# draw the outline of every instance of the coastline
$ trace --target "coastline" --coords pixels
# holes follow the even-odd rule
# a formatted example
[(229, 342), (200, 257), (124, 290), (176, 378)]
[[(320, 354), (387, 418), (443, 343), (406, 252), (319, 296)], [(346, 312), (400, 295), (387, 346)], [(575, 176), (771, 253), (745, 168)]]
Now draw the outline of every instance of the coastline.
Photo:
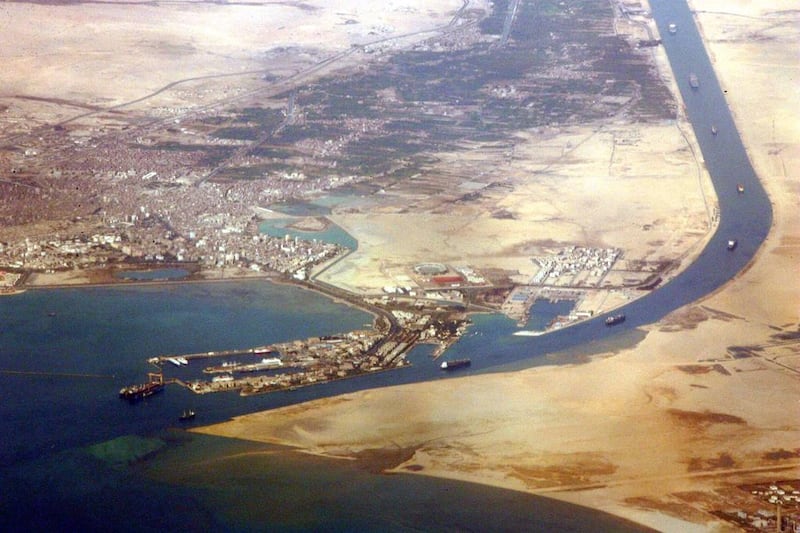
[[(98, 277), (103, 281), (93, 280), (90, 272), (84, 271), (49, 274), (33, 273), (34, 283), (27, 281), (20, 287), (22, 291), (27, 290), (38, 290), (72, 288), (108, 287), (127, 286), (149, 286), (216, 282), (233, 282), (247, 280), (262, 279), (276, 282), (280, 275), (276, 273), (255, 272), (244, 269), (227, 269), (223, 271), (213, 270), (198, 270), (184, 278), (172, 279), (135, 280), (115, 277), (112, 272), (119, 271), (112, 267), (100, 269), (102, 273)], [(170, 267), (159, 265), (140, 265), (135, 268), (125, 269), (133, 271), (154, 271)], [(50, 278), (41, 280), (40, 276)]]
[[(308, 454), (352, 461), (372, 471), (464, 480), (560, 499), (622, 516), (665, 531), (722, 528), (700, 498), (741, 482), (773, 480), (780, 476), (800, 476), (798, 456), (772, 460), (769, 456), (796, 453), (800, 432), (792, 407), (797, 396), (797, 376), (783, 367), (799, 368), (796, 339), (800, 290), (796, 276), (800, 237), (794, 176), (800, 170), (797, 131), (779, 122), (776, 136), (774, 117), (792, 116), (795, 94), (771, 95), (777, 83), (792, 84), (791, 68), (781, 70), (775, 47), (786, 46), (787, 27), (764, 28), (776, 20), (741, 0), (731, 2), (704, 2), (708, 15), (693, 9), (723, 87), (729, 87), (732, 110), (748, 152), (776, 210), (768, 238), (744, 268), (726, 284), (651, 326), (628, 332), (642, 336), (619, 350), (591, 348), (593, 356), (548, 355), (548, 366), (518, 372), (473, 376), (353, 393), (243, 417), (192, 431), (260, 442), (281, 443)], [(610, 243), (639, 233), (616, 228), (604, 235), (587, 225), (555, 224), (553, 205), (534, 204), (523, 212), (524, 203), (544, 196), (535, 189), (528, 189), (512, 207), (530, 217), (518, 223), (494, 221), (490, 232), (478, 235), (476, 226), (459, 226), (432, 247), (449, 251), (458, 233), (476, 236), (476, 251), (493, 235), (512, 236), (532, 220), (564, 242), (576, 236)], [(75, 271), (19, 290), (139, 286), (260, 280), (304, 288), (376, 316), (373, 310), (325, 291), (326, 283), (298, 282), (278, 274), (211, 270), (196, 279), (96, 281)], [(341, 280), (357, 302), (365, 278), (378, 288), (386, 281), (370, 277), (370, 271), (394, 276), (399, 257), (415, 257), (416, 249), (394, 255), (393, 242), (381, 250), (381, 235), (365, 240), (364, 255), (351, 251), (313, 269), (311, 279)], [(706, 234), (698, 233), (700, 212), (715, 201), (713, 192), (688, 211), (697, 218), (681, 236), (672, 224), (651, 239), (654, 243), (673, 230), (676, 234), (658, 245), (630, 242), (649, 257), (686, 246), (673, 273), (691, 264), (717, 229), (710, 221)], [(674, 158), (678, 152), (697, 164), (683, 167), (692, 179), (673, 183), (707, 192), (708, 181), (691, 128), (685, 133), (686, 117), (679, 114), (677, 124), (654, 129), (648, 135), (676, 128), (687, 137), (679, 149), (666, 142), (661, 155)], [(413, 217), (388, 212), (376, 219), (356, 213), (339, 216), (335, 223), (359, 235), (375, 224), (396, 225)], [(517, 268), (530, 258), (516, 241), (497, 238), (498, 248), (520, 250), (520, 254), (502, 263), (488, 252), (490, 266)], [(530, 157), (530, 145), (548, 151), (544, 137), (519, 148), (520, 161)], [(745, 24), (719, 15), (739, 8), (749, 16)], [(422, 221), (444, 227), (459, 217), (422, 217)], [(612, 176), (631, 178), (641, 170), (636, 159), (632, 170), (615, 172)], [(559, 131), (557, 150), (578, 134)], [(779, 0), (778, 16), (787, 16), (792, 4)], [(661, 69), (666, 67), (662, 48), (652, 50)], [(588, 142), (575, 158), (593, 155)], [(643, 152), (640, 160), (655, 160), (656, 152)], [(538, 172), (532, 158), (523, 171)], [(645, 192), (650, 199), (665, 189)], [(467, 249), (455, 247), (454, 258)], [(609, 217), (596, 224), (604, 229)], [(511, 169), (522, 173), (523, 164)]]
[[(795, 273), (800, 232), (791, 177), (800, 167), (800, 134), (783, 126), (778, 149), (767, 118), (744, 120), (791, 107), (792, 94), (765, 100), (763, 91), (776, 85), (774, 66), (752, 73), (738, 67), (743, 53), (754, 62), (759, 55), (790, 57), (776, 52), (782, 40), (747, 40), (748, 32), (763, 30), (766, 21), (753, 28), (756, 17), (747, 17), (747, 24), (715, 20), (714, 6), (706, 6), (710, 15), (697, 15), (722, 86), (738, 88), (727, 95), (751, 160), (774, 205), (773, 227), (758, 253), (729, 283), (700, 300), (643, 329), (646, 337), (632, 348), (593, 356), (584, 364), (541, 367), (520, 372), (453, 379), (445, 389), (431, 382), (361, 392), (242, 417), (193, 431), (292, 446), (311, 453), (354, 459), (368, 450), (414, 449), (412, 457), (393, 466), (389, 471), (460, 479), (536, 493), (609, 512), (661, 530), (703, 531), (726, 526), (710, 513), (705, 497), (713, 499), (724, 486), (800, 475), (799, 458), (765, 459), (771, 450), (794, 449), (800, 437), (800, 424), (776, 399), (797, 399), (796, 374), (778, 365), (777, 358), (797, 368), (797, 357), (778, 340), (781, 334), (791, 335), (798, 327), (797, 303), (800, 293)], [(739, 40), (708, 40), (709, 25), (725, 35), (733, 25)], [(758, 8), (739, 1), (718, 6), (721, 11), (757, 12)], [(753, 346), (759, 351), (747, 358), (735, 357), (735, 348)], [(732, 467), (722, 469), (715, 460), (729, 456)], [(780, 38), (796, 37), (785, 27)]]

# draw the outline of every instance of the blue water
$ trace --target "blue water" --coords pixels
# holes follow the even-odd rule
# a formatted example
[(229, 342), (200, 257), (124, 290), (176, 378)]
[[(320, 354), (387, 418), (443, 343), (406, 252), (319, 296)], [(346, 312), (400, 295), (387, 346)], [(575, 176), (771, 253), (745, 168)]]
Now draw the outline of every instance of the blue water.
[[(218, 507), (251, 495), (244, 480), (240, 485), (152, 482), (148, 473), (124, 466), (110, 466), (86, 454), (84, 446), (128, 434), (151, 435), (165, 431), (189, 403), (199, 411), (197, 423), (207, 424), (239, 414), (367, 388), (449, 377), (428, 356), (431, 346), (414, 349), (410, 368), (281, 393), (245, 398), (232, 394), (197, 396), (174, 386), (147, 401), (132, 406), (116, 398), (120, 387), (141, 380), (149, 368), (144, 359), (157, 354), (230, 349), (355, 329), (372, 320), (370, 316), (296, 288), (256, 282), (36, 291), (0, 298), (0, 526), (4, 530), (117, 530), (157, 530), (248, 529), (247, 524), (236, 523)], [(513, 337), (514, 323), (496, 315), (476, 315), (468, 334), (447, 356), (469, 355), (474, 364), (463, 373), (487, 372), (519, 365), (543, 364), (546, 354), (580, 346), (590, 350), (593, 344), (652, 321), (719, 288), (748, 264), (765, 237), (773, 219), (770, 204), (751, 166), (685, 2), (651, 0), (652, 11), (660, 29), (675, 21), (680, 29), (674, 37), (662, 30), (666, 50), (720, 200), (721, 216), (719, 229), (694, 265), (659, 290), (623, 308), (628, 320), (614, 329), (603, 326), (604, 316), (540, 337)], [(378, 488), (377, 475), (362, 481), (322, 466), (317, 474), (309, 467), (310, 479), (327, 479), (322, 492), (314, 492), (315, 480), (286, 487), (286, 494), (309, 494), (335, 517), (326, 530), (370, 529), (364, 515), (342, 516), (334, 511), (363, 500), (383, 502), (373, 513), (392, 507), (403, 508), (407, 522), (379, 523), (379, 530), (427, 529), (439, 513), (488, 509), (478, 496), (460, 508), (459, 499), (441, 508), (435, 498), (405, 509), (396, 494), (447, 496), (465, 487), (418, 477), (404, 493), (398, 487), (407, 480)], [(189, 441), (167, 440), (166, 453), (197, 457), (209, 443), (198, 438)], [(620, 530), (624, 527), (603, 526), (602, 515), (594, 513), (574, 530)], [(480, 516), (466, 513), (448, 523), (481, 528)], [(544, 520), (543, 515), (574, 512), (548, 503), (533, 519)], [(256, 480), (259, 485), (282, 484), (282, 477), (269, 478), (269, 470)], [(331, 501), (329, 493), (344, 485), (350, 498)], [(693, 92), (686, 81), (690, 71), (697, 74), (702, 86)], [(725, 241), (734, 237), (740, 242), (734, 253), (726, 250)], [(492, 505), (504, 510), (509, 497), (501, 495)], [(499, 525), (504, 513), (485, 513)], [(745, 184), (746, 194), (736, 194), (736, 183)], [(300, 209), (291, 215), (324, 214)], [(709, 125), (716, 124), (720, 133), (712, 137)], [(282, 505), (279, 491), (271, 505)], [(484, 487), (475, 490), (483, 496), (492, 490)], [(283, 530), (307, 528), (288, 524)], [(323, 520), (311, 528), (326, 528)]]
[(269, 219), (264, 221), (259, 224), (259, 231), (268, 235), (281, 238), (287, 235), (305, 240), (316, 240), (328, 243), (335, 244), (354, 250), (357, 248), (357, 241), (348, 233), (339, 226), (331, 222), (325, 230), (321, 231), (303, 231), (287, 227), (299, 220), (295, 218), (281, 218), (279, 219)]
[[(550, 531), (557, 527), (565, 531), (640, 531), (644, 529), (603, 514), (525, 494), (421, 476), (382, 476), (339, 461), (312, 458), (254, 443), (187, 434), (176, 428), (178, 415), (189, 406), (197, 411), (196, 424), (208, 424), (241, 414), (361, 388), (361, 379), (339, 381), (322, 386), (244, 398), (234, 393), (195, 395), (175, 385), (147, 400), (133, 405), (117, 398), (119, 387), (142, 380), (149, 367), (145, 361), (150, 356), (248, 347), (359, 328), (372, 321), (371, 316), (296, 287), (259, 281), (76, 289), (36, 290), (0, 299), (0, 436), (0, 531), (138, 531), (406, 531), (462, 528)], [(472, 350), (484, 343), (499, 340), (517, 327), (499, 315), (478, 315), (463, 349)], [(390, 384), (394, 379), (445, 378), (430, 357), (433, 346), (419, 346), (409, 357), (415, 367), (375, 375)], [(119, 444), (113, 462), (93, 454), (88, 446), (128, 435), (140, 435), (153, 455), (148, 457)], [(166, 365), (166, 375), (188, 371)], [(128, 464), (127, 456), (144, 458)]]
[[(142, 381), (152, 369), (145, 359), (160, 354), (174, 354), (242, 348), (357, 329), (372, 321), (371, 315), (333, 303), (315, 293), (292, 287), (274, 285), (260, 280), (234, 283), (184, 284), (170, 286), (36, 290), (0, 299), (0, 381), (3, 387), (3, 400), (0, 404), (0, 428), (4, 436), (0, 444), (0, 465), (36, 455), (47, 450), (84, 444), (123, 433), (152, 430), (172, 422), (188, 402), (202, 406), (204, 421), (219, 420), (236, 413), (258, 410), (263, 404), (258, 397), (247, 400), (227, 394), (200, 397), (174, 386), (145, 405), (129, 406), (116, 397), (120, 387)], [(58, 374), (85, 374), (99, 377), (64, 376)], [(87, 419), (92, 423), (74, 424), (75, 419)]]

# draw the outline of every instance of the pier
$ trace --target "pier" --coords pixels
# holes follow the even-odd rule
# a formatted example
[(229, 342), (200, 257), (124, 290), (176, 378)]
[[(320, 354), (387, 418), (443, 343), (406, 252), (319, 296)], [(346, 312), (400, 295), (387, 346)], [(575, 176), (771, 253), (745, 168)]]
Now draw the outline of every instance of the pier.
[[(178, 384), (198, 394), (214, 392), (237, 391), (243, 396), (296, 388), (409, 366), (406, 356), (418, 343), (432, 343), (438, 345), (434, 358), (463, 335), (468, 323), (463, 313), (439, 308), (421, 309), (407, 303), (395, 302), (390, 309), (371, 305), (378, 318), (372, 328), (248, 348), (180, 354), (165, 354), (146, 359), (149, 363), (157, 367), (163, 384)], [(194, 362), (221, 360), (221, 364), (212, 364), (202, 369), (202, 374), (216, 374), (213, 378), (187, 379), (185, 375), (164, 378), (163, 374), (171, 369), (179, 373)], [(245, 358), (243, 362), (234, 359)]]
[(158, 356), (148, 359), (149, 363), (161, 366), (166, 363), (170, 363), (184, 359), (188, 362), (199, 360), (240, 356), (249, 355), (265, 355), (276, 351), (273, 346), (261, 346), (252, 348), (202, 352), (178, 355), (164, 355)]

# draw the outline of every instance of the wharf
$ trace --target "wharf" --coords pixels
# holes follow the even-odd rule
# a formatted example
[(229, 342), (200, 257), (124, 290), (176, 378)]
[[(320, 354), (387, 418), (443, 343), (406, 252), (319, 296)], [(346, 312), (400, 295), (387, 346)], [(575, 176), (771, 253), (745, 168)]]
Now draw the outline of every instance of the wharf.
[(212, 351), (178, 355), (166, 355), (158, 356), (148, 359), (148, 363), (160, 365), (170, 362), (179, 358), (183, 358), (190, 362), (194, 360), (199, 360), (237, 356), (252, 355), (265, 355), (276, 351), (273, 346), (261, 346), (257, 347), (244, 349), (237, 349), (218, 351)]

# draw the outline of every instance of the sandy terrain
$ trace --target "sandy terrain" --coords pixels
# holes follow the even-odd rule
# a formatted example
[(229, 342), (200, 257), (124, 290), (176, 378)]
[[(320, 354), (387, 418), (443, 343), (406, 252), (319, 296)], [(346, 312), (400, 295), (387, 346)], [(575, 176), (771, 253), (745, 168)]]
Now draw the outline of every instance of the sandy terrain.
[[(798, 331), (800, 223), (797, 207), (800, 140), (797, 46), (800, 22), (792, 0), (776, 0), (766, 9), (748, 0), (695, 0), (702, 27), (745, 143), (774, 204), (776, 224), (752, 267), (716, 294), (648, 328), (644, 341), (579, 365), (539, 368), (511, 374), (475, 377), (363, 392), (241, 418), (200, 431), (242, 438), (290, 444), (317, 453), (383, 461), (380, 467), (481, 482), (544, 494), (617, 513), (664, 530), (708, 529), (715, 521), (688, 493), (753, 480), (799, 477), (798, 342), (776, 339), (776, 334)], [(712, 223), (714, 196), (682, 123), (645, 126), (609, 125), (532, 133), (520, 137), (512, 156), (474, 152), (475, 160), (443, 161), (478, 184), (500, 183), (514, 186), (514, 192), (494, 192), (491, 201), (458, 205), (449, 211), (428, 209), (422, 197), (417, 217), (398, 212), (402, 203), (389, 200), (378, 213), (337, 213), (332, 219), (360, 239), (360, 251), (327, 272), (327, 277), (353, 289), (381, 287), (405, 266), (421, 260), (448, 261), (519, 271), (520, 280), (532, 275), (530, 256), (542, 245), (562, 243), (621, 247), (629, 259), (657, 260), (665, 256), (687, 263), (700, 248)], [(203, 104), (256, 86), (264, 74), (285, 74), (357, 44), (446, 25), (461, 4), (460, 0), (394, 0), (379, 2), (309, 0), (229, 6), (205, 1), (163, 4), (119, 2), (65, 5), (4, 3), (0, 7), (0, 30), (9, 46), (0, 47), (2, 127), (26, 129), (37, 122), (68, 118), (88, 109), (124, 104), (181, 79), (224, 74), (230, 78), (182, 84), (144, 103), (150, 109)], [(34, 277), (34, 284), (83, 284), (93, 282), (90, 272)], [(282, 46), (297, 47), (292, 61), (274, 62), (269, 55)], [(750, 358), (733, 358), (735, 346), (757, 346)], [(515, 219), (491, 218), (497, 207), (515, 215)], [(790, 457), (771, 461), (764, 454), (784, 450)], [(480, 163), (487, 174), (471, 173), (472, 163)]]
[[(530, 257), (543, 254), (542, 246), (616, 247), (622, 249), (627, 261), (681, 261), (699, 251), (711, 228), (716, 199), (706, 171), (694, 155), (699, 152), (689, 128), (681, 121), (676, 124), (596, 126), (518, 135), (513, 157), (501, 157), (486, 153), (472, 153), (469, 160), (460, 152), (457, 161), (452, 154), (437, 154), (444, 163), (440, 165), (457, 175), (477, 175), (474, 181), (460, 180), (463, 191), (482, 190), (482, 198), (476, 202), (428, 206), (429, 199), (387, 206), (367, 213), (338, 212), (331, 219), (359, 239), (359, 249), (324, 274), (324, 280), (355, 291), (379, 289), (386, 285), (402, 284), (392, 274), (410, 268), (417, 262), (431, 261), (510, 271), (513, 280), (526, 284), (539, 269)], [(492, 216), (501, 210), (514, 219)]]
[[(245, 417), (200, 430), (214, 434), (289, 444), (316, 453), (359, 458), (365, 450), (412, 449), (413, 455), (386, 465), (400, 471), (458, 478), (539, 493), (607, 510), (665, 531), (724, 530), (728, 528), (709, 514), (702, 501), (716, 489), (744, 482), (799, 478), (800, 402), (800, 343), (777, 336), (798, 331), (800, 229), (797, 176), (800, 171), (800, 126), (792, 118), (799, 109), (797, 47), (799, 22), (792, 1), (780, 0), (766, 9), (746, 0), (706, 0), (694, 2), (721, 81), (754, 164), (773, 202), (775, 221), (769, 237), (751, 267), (717, 293), (648, 327), (646, 336), (638, 345), (596, 357), (588, 364), (540, 368), (509, 374), (472, 377), (448, 381), (446, 388), (434, 382), (362, 392)], [(756, 346), (747, 358), (734, 358), (738, 346)], [(786, 451), (784, 459), (771, 459), (768, 452)], [(595, 237), (609, 243), (617, 230)]]
[[(0, 62), (3, 66), (0, 97), (9, 108), (5, 117), (13, 120), (67, 118), (92, 106), (110, 107), (137, 99), (180, 79), (225, 74), (250, 73), (231, 77), (229, 84), (214, 80), (213, 86), (195, 83), (175, 88), (147, 102), (150, 107), (197, 105), (242, 91), (266, 74), (286, 74), (287, 64), (269, 59), (269, 54), (282, 47), (295, 48), (297, 61), (317, 61), (357, 44), (363, 44), (383, 38), (421, 32), (447, 24), (463, 3), (458, 0), (393, 0), (381, 3), (340, 0), (334, 3), (317, 0), (280, 2), (260, 1), (236, 4), (190, 1), (161, 4), (129, 1), (58, 5), (6, 2), (0, 8), (0, 28), (4, 42), (15, 45), (0, 47)], [(25, 99), (29, 97), (53, 99), (53, 105)]]

